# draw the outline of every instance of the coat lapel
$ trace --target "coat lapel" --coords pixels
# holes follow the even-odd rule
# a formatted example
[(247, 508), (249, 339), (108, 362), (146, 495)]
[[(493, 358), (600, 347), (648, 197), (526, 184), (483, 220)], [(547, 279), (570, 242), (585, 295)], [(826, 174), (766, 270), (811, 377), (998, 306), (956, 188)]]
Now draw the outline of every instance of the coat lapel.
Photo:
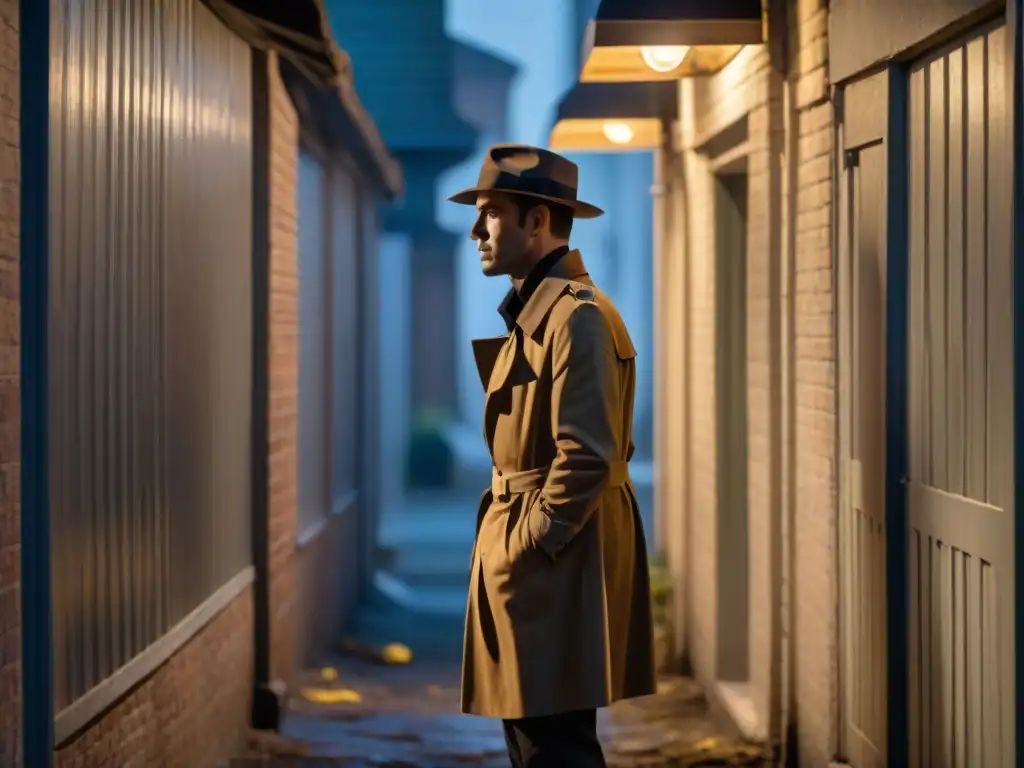
[(481, 383), (485, 391), (489, 390), (490, 381), (499, 355), (509, 336), (505, 335), (497, 337), (476, 339), (472, 340), (473, 353)]
[(495, 431), (499, 414), (503, 407), (509, 407), (508, 393), (503, 391), (511, 379), (513, 385), (525, 384), (538, 376), (523, 356), (521, 333), (539, 342), (537, 333), (554, 304), (573, 280), (590, 282), (579, 251), (573, 250), (560, 260), (529, 299), (518, 317), (516, 329), (509, 335), (472, 340), (474, 356), (482, 386), (487, 394), (484, 413), (484, 433), (487, 446), (493, 460)]
[(495, 429), (497, 421), (495, 394), (501, 390), (509, 376), (516, 358), (517, 341), (515, 333), (504, 336), (472, 340), (473, 350), (481, 382), (487, 395), (484, 410), (484, 435), (486, 444), (493, 460), (494, 452), (493, 448)]

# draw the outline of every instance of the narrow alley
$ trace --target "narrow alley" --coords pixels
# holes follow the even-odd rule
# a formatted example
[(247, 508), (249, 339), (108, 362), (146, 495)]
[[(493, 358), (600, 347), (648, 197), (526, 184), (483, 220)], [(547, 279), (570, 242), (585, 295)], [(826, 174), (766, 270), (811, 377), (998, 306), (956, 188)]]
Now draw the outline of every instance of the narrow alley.
[[(593, 719), (611, 768), (730, 765), (782, 768), (1016, 768), (1024, 763), (1024, 530), (1015, 513), (1024, 488), (1024, 254), (1024, 0), (134, 0), (0, 0), (0, 768), (226, 768), (335, 765), (357, 768), (494, 768), (544, 749), (598, 761)], [(459, 714), (464, 636), (468, 710), (513, 721)]]
[[(459, 714), (460, 657), (463, 613), (468, 579), (464, 562), (472, 542), (468, 511), (476, 504), (473, 496), (432, 495), (417, 497), (385, 513), (382, 539), (391, 549), (392, 571), (410, 594), (390, 599), (380, 595), (362, 610), (352, 632), (342, 642), (350, 652), (340, 649), (325, 657), (325, 667), (298, 675), (280, 736), (252, 735), (249, 756), (233, 762), (231, 766), (344, 765), (356, 768), (457, 768), (461, 766), (508, 767), (508, 759), (500, 722)], [(762, 750), (723, 730), (723, 719), (710, 717), (701, 688), (689, 677), (665, 676), (655, 697), (623, 702), (600, 715), (599, 728), (611, 768), (723, 765), (763, 766)], [(411, 652), (409, 663), (386, 663), (388, 646), (397, 643)]]

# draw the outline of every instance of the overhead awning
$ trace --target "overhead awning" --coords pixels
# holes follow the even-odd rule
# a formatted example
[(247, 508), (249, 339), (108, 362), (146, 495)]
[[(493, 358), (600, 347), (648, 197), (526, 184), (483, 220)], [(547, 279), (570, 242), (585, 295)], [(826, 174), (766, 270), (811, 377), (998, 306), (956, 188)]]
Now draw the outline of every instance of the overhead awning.
[(674, 82), (642, 82), (638, 83), (579, 83), (564, 96), (558, 107), (555, 123), (550, 134), (549, 145), (552, 150), (567, 152), (624, 152), (656, 149), (662, 145), (665, 122), (676, 119), (678, 112), (678, 84)]
[(584, 38), (580, 82), (633, 82), (671, 80), (693, 75), (717, 72), (732, 60), (745, 45), (762, 44), (765, 39), (763, 0), (601, 0), (596, 15), (588, 24)]
[(313, 113), (304, 116), (327, 129), (326, 134), (344, 141), (349, 152), (373, 182), (377, 183), (387, 197), (396, 197), (402, 193), (404, 183), (401, 166), (388, 150), (373, 119), (362, 105), (354, 87), (349, 57), (340, 49), (333, 37), (323, 0), (203, 0), (236, 33), (254, 48), (276, 52), (282, 63), (281, 69), (294, 100), (296, 93), (304, 93), (302, 99)]

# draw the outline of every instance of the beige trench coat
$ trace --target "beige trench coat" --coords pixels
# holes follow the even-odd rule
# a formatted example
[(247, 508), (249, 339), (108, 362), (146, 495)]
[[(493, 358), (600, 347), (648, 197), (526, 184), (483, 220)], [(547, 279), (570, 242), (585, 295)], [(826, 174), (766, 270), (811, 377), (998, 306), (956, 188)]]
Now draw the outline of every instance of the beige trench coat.
[(491, 487), (482, 496), (472, 557), (463, 654), (462, 707), (465, 712), (508, 720), (606, 706), (617, 700), (650, 694), (655, 690), (653, 638), (646, 545), (634, 489), (628, 475), (635, 383), (635, 349), (615, 306), (592, 285), (578, 251), (571, 251), (555, 267), (530, 298), (509, 336), (473, 341), (477, 365), (486, 390), (485, 435), (495, 468)]

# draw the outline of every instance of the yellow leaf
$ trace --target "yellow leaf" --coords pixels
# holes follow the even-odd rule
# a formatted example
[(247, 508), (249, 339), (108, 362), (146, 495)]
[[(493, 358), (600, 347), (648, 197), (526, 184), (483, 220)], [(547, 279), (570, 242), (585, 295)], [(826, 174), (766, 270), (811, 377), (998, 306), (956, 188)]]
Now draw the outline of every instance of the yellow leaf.
[(412, 652), (406, 645), (399, 643), (390, 643), (382, 649), (382, 658), (386, 663), (397, 665), (408, 664), (412, 659)]
[(315, 688), (311, 687), (302, 689), (302, 694), (304, 698), (311, 702), (325, 704), (334, 704), (345, 703), (356, 704), (361, 702), (361, 696), (357, 691), (348, 689)]
[(338, 673), (336, 669), (332, 667), (326, 667), (321, 670), (321, 678), (327, 681), (333, 681), (338, 679)]
[(703, 751), (709, 751), (715, 748), (718, 744), (718, 740), (712, 737), (710, 737), (700, 741), (695, 745), (698, 750)]

